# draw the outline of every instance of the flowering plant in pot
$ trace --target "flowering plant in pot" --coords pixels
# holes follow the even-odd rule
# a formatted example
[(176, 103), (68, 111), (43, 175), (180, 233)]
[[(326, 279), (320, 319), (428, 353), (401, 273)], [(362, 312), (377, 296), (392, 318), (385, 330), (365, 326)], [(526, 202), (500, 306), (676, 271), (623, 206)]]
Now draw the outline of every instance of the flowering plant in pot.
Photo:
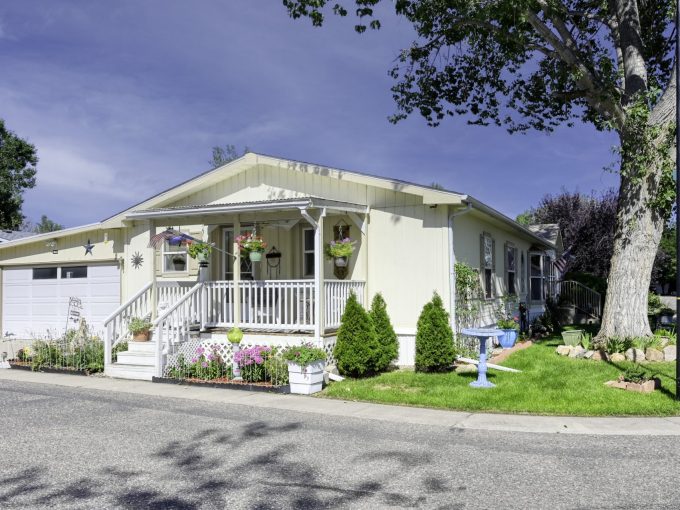
[(290, 389), (291, 393), (306, 394), (311, 394), (321, 391), (324, 377), (323, 378), (326, 356), (326, 352), (322, 349), (314, 346), (310, 343), (297, 346), (291, 346), (285, 349), (282, 353), (282, 358), (288, 362), (288, 368)]
[(208, 261), (210, 255), (212, 250), (212, 245), (201, 241), (195, 241), (193, 242), (188, 242), (188, 249), (187, 249), (189, 256), (200, 261)]
[(337, 241), (331, 241), (330, 243), (326, 244), (325, 251), (327, 258), (334, 259), (335, 265), (339, 267), (346, 267), (349, 258), (354, 252), (356, 241), (353, 241), (349, 238), (345, 238)]
[(133, 317), (130, 321), (128, 325), (128, 329), (133, 336), (133, 341), (148, 341), (149, 337), (149, 332), (152, 327), (152, 324), (150, 320), (146, 318)]
[(240, 250), (249, 255), (250, 260), (255, 262), (260, 261), (263, 254), (267, 246), (267, 244), (262, 237), (257, 235), (252, 232), (247, 232), (236, 237), (236, 242), (238, 243)]
[(504, 335), (498, 339), (502, 348), (509, 348), (513, 347), (517, 339), (519, 328), (519, 317), (514, 317), (510, 318), (501, 318), (497, 320), (497, 327), (504, 331)]

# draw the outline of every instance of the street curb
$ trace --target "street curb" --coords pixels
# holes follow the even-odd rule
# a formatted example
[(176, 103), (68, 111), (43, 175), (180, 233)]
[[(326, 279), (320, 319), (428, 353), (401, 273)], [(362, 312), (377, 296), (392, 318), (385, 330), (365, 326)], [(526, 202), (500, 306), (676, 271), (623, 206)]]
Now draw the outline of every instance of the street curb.
[(40, 373), (7, 369), (0, 371), (0, 390), (3, 381), (9, 381), (101, 391), (118, 392), (167, 398), (178, 398), (209, 402), (310, 413), (328, 416), (339, 416), (399, 423), (405, 423), (447, 427), (458, 430), (504, 431), (510, 432), (567, 434), (643, 436), (680, 436), (680, 417), (608, 417), (596, 418), (474, 413), (327, 399), (303, 396), (248, 392), (224, 389), (219, 391), (209, 388), (181, 385), (160, 384), (144, 381), (135, 381), (102, 377), (86, 377), (71, 375)]

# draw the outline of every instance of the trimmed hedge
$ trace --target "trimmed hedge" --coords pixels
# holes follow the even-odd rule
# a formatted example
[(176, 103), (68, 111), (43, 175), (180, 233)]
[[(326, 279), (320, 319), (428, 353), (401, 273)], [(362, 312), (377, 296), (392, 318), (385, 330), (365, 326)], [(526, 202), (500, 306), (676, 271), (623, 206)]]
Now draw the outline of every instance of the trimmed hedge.
[(376, 374), (381, 356), (381, 348), (371, 319), (369, 315), (357, 300), (356, 296), (353, 291), (347, 301), (338, 332), (336, 345), (334, 351), (338, 369), (341, 374), (356, 377)]
[(415, 370), (421, 372), (440, 372), (450, 369), (455, 359), (455, 351), (453, 343), (453, 333), (449, 323), (449, 316), (444, 307), (440, 296), (436, 292), (431, 301), (425, 305), (418, 320), (416, 338)]
[(374, 296), (369, 314), (375, 330), (380, 348), (380, 355), (377, 361), (376, 370), (380, 372), (388, 368), (391, 363), (398, 357), (398, 339), (390, 320), (386, 307), (386, 303), (380, 292)]

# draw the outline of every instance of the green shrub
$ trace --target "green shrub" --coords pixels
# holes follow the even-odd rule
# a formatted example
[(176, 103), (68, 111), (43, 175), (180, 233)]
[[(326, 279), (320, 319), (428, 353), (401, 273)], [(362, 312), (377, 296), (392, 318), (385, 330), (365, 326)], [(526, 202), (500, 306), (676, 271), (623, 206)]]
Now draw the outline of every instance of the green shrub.
[(327, 357), (325, 352), (322, 348), (316, 347), (310, 343), (300, 345), (290, 346), (283, 350), (282, 355), (283, 360), (293, 362), (301, 366), (305, 366), (320, 361), (325, 361)]
[(660, 337), (656, 336), (650, 337), (639, 337), (631, 339), (633, 346), (644, 351), (649, 348), (660, 350), (663, 348), (662, 342)]
[(633, 341), (629, 338), (611, 337), (607, 339), (606, 344), (605, 351), (611, 354), (616, 353), (623, 353), (630, 348), (633, 347)]
[(416, 343), (415, 366), (416, 371), (429, 372), (443, 371), (450, 368), (455, 358), (455, 352), (453, 342), (453, 333), (450, 326), (448, 313), (444, 309), (442, 301), (439, 295), (435, 293), (432, 300), (424, 306), (417, 324)]
[(371, 318), (357, 300), (356, 296), (353, 291), (347, 301), (338, 332), (336, 345), (334, 349), (334, 354), (339, 372), (344, 375), (355, 376), (365, 376), (375, 373), (381, 354), (381, 350)]
[(381, 294), (379, 292), (374, 296), (369, 314), (373, 323), (377, 338), (380, 345), (380, 354), (376, 368), (377, 371), (384, 371), (398, 356), (398, 339), (392, 325), (386, 308), (386, 304)]

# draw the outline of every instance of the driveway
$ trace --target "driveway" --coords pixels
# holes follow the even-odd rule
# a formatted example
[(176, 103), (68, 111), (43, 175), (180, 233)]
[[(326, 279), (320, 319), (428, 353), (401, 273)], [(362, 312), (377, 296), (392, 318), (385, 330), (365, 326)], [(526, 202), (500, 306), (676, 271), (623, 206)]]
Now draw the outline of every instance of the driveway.
[(571, 435), (468, 430), (453, 427), (380, 421), (249, 406), (56, 386), (0, 380), (0, 435), (0, 508), (156, 508), (160, 509), (229, 508), (266, 509), (314, 508), (551, 508), (655, 508), (676, 508), (680, 497), (677, 459), (680, 453), (680, 437), (654, 437)]

